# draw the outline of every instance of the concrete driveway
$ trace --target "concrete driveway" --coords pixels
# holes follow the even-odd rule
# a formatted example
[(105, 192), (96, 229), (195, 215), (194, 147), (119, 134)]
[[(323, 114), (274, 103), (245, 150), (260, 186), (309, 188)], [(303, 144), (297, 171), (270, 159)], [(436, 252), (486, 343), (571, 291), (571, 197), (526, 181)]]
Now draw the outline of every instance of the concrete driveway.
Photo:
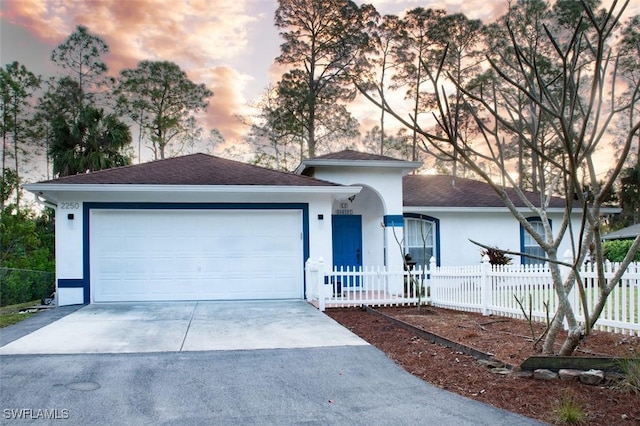
[(254, 301), (250, 302), (185, 302), (94, 304), (86, 306), (0, 348), (0, 354), (67, 354), (90, 353), (126, 353), (294, 348), (363, 345), (368, 344), (304, 301)]
[(91, 305), (84, 307), (61, 307), (42, 313), (0, 331), (0, 425), (63, 423), (67, 425), (238, 425), (404, 425), (425, 424), (462, 426), (491, 425), (541, 425), (535, 421), (437, 388), (404, 371), (385, 355), (304, 302), (187, 302), (179, 303)]

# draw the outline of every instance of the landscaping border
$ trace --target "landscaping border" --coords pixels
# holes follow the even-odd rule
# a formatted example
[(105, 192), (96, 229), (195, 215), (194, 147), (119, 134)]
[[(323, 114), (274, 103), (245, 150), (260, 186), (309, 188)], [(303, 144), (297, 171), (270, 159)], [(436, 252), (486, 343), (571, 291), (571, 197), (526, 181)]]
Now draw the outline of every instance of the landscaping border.
[(450, 348), (471, 356), (479, 360), (498, 362), (504, 364), (506, 368), (515, 369), (516, 367), (498, 360), (492, 355), (479, 350), (448, 339), (431, 332), (429, 332), (397, 319), (377, 311), (371, 307), (363, 305), (363, 308), (369, 313), (376, 315), (385, 319), (391, 323), (399, 327), (417, 335), (421, 338), (436, 344)]

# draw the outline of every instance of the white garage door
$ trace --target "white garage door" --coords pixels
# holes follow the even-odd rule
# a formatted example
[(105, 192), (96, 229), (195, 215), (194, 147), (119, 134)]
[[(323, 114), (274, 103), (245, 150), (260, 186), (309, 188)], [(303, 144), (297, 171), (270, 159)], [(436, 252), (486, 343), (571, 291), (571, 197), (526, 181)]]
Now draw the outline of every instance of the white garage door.
[(303, 270), (302, 213), (298, 210), (92, 210), (90, 218), (90, 267), (92, 302), (127, 301), (270, 299), (303, 297)]

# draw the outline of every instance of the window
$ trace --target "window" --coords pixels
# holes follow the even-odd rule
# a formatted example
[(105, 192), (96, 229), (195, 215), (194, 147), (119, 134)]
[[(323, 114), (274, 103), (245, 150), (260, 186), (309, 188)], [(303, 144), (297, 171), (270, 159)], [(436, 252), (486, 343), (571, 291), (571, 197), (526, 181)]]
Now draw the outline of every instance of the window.
[[(521, 252), (523, 253), (545, 258), (546, 256), (544, 251), (530, 234), (525, 229), (521, 224)], [(536, 218), (528, 218), (527, 220), (535, 230), (539, 234), (545, 238), (545, 232), (543, 224), (540, 218), (534, 217)], [(523, 256), (521, 256), (521, 263), (525, 265), (544, 263), (540, 259)]]
[(412, 259), (418, 265), (424, 265), (428, 267), (431, 257), (437, 257), (438, 232), (439, 224), (438, 220), (427, 216), (411, 214), (407, 214), (404, 218), (404, 253), (410, 255)]

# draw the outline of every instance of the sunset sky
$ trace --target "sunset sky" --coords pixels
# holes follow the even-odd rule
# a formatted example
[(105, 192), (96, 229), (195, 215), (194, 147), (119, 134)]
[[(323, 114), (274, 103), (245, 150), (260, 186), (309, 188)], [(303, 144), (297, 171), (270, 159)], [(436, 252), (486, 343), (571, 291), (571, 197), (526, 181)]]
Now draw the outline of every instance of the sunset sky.
[[(194, 82), (206, 84), (214, 93), (207, 112), (206, 127), (219, 129), (227, 141), (240, 138), (243, 127), (234, 116), (246, 112), (248, 104), (257, 100), (269, 84), (278, 81), (280, 74), (273, 60), (278, 56), (281, 40), (273, 23), (277, 0), (17, 0), (0, 0), (0, 56), (4, 65), (16, 60), (34, 72), (48, 77), (58, 72), (49, 59), (52, 50), (66, 39), (78, 25), (83, 25), (106, 42), (111, 51), (106, 60), (111, 75), (117, 75), (122, 68), (134, 68), (140, 60), (167, 60), (177, 63)], [(378, 0), (372, 2), (379, 12), (396, 14), (413, 7), (445, 7), (451, 12), (462, 11), (471, 17), (486, 19), (502, 11), (507, 1), (453, 0), (448, 1)]]
[[(111, 75), (117, 75), (122, 68), (134, 68), (140, 60), (168, 60), (178, 64), (194, 82), (204, 83), (214, 92), (204, 123), (206, 127), (219, 129), (227, 141), (233, 142), (242, 136), (243, 127), (234, 116), (247, 112), (247, 106), (258, 99), (268, 85), (279, 80), (280, 73), (273, 61), (279, 53), (280, 38), (273, 24), (277, 0), (0, 0), (0, 55), (2, 66), (15, 60), (25, 65), (32, 71), (45, 77), (56, 74), (57, 70), (49, 60), (52, 49), (61, 43), (80, 25), (87, 26), (90, 32), (101, 37), (110, 48), (110, 54), (105, 58)], [(371, 2), (381, 14), (399, 14), (404, 10), (420, 6), (436, 8), (443, 7), (451, 13), (462, 12), (471, 18), (478, 18), (488, 22), (506, 11), (507, 0), (373, 0)], [(630, 14), (640, 13), (640, 2), (632, 2)], [(367, 121), (367, 111), (354, 112), (362, 123)]]

